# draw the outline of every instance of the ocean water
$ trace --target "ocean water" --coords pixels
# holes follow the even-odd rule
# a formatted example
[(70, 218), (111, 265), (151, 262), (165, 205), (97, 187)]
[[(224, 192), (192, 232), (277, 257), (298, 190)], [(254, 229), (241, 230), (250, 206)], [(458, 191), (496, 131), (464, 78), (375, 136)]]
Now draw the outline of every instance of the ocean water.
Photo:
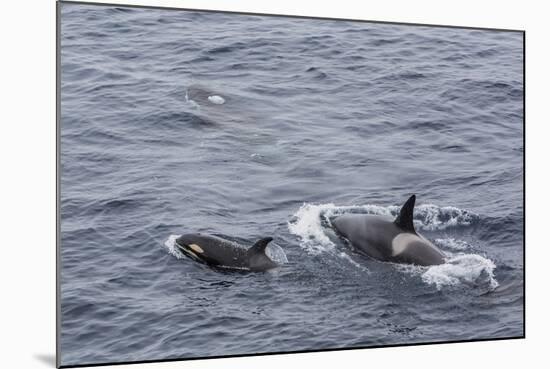
[[(463, 29), (71, 4), (61, 4), (61, 363), (65, 365), (375, 346), (395, 344), (523, 336), (523, 37), (521, 33)], [(447, 254), (447, 264), (428, 268), (379, 262), (353, 252), (331, 229), (331, 217), (348, 212), (394, 215), (411, 193), (417, 194), (416, 228)], [(270, 251), (285, 261), (280, 268), (262, 274), (219, 270), (192, 261), (173, 248), (176, 235), (192, 232), (216, 233), (240, 238), (246, 246), (263, 236), (275, 237)]]

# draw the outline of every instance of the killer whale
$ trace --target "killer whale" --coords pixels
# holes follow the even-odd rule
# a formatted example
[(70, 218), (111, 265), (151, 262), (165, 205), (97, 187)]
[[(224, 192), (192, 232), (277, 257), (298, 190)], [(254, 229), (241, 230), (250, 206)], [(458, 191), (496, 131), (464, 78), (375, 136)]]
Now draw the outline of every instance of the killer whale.
[(226, 102), (228, 96), (224, 96), (219, 92), (213, 89), (197, 84), (193, 84), (187, 87), (185, 97), (186, 101), (195, 103), (204, 108), (209, 106), (222, 105)]
[(212, 266), (254, 271), (264, 271), (275, 268), (279, 265), (268, 257), (265, 252), (268, 245), (273, 239), (272, 237), (266, 237), (259, 240), (251, 247), (247, 248), (228, 239), (213, 235), (209, 235), (198, 233), (192, 234), (184, 234), (176, 239), (176, 245), (181, 251), (195, 260)]
[(353, 248), (360, 252), (378, 260), (392, 262), (425, 266), (442, 264), (446, 261), (443, 252), (421, 235), (416, 232), (413, 222), (413, 215), (416, 196), (412, 195), (404, 204), (395, 220), (384, 216), (361, 214), (345, 214), (334, 218), (331, 222), (337, 233), (349, 241)]

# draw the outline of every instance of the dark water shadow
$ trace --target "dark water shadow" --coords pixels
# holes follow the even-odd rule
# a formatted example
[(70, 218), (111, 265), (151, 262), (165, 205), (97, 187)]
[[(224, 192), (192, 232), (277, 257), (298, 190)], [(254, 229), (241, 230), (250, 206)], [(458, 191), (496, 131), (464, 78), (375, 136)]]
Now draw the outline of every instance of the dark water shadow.
[(33, 357), (37, 360), (49, 366), (50, 367), (56, 367), (56, 358), (55, 354), (34, 354)]

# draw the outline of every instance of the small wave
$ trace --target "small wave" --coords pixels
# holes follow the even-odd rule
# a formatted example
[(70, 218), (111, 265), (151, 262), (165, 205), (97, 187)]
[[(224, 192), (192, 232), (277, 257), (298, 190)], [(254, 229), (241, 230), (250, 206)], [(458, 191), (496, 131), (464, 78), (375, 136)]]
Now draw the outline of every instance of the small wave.
[(480, 255), (474, 254), (465, 254), (461, 253), (450, 256), (444, 264), (427, 267), (408, 265), (396, 265), (400, 270), (413, 275), (420, 275), (423, 282), (427, 284), (434, 285), (439, 291), (446, 287), (466, 286), (484, 289), (488, 291), (492, 291), (500, 285), (495, 278), (494, 273), (496, 266), (493, 261)]
[(341, 252), (337, 254), (338, 257), (348, 262), (353, 265), (360, 270), (368, 272), (368, 269), (363, 265), (355, 261), (351, 256), (344, 252)]
[(306, 70), (306, 73), (309, 73), (313, 75), (314, 77), (314, 79), (324, 79), (328, 77), (328, 74), (321, 70), (317, 67), (311, 67)]
[(373, 46), (380, 46), (389, 45), (397, 43), (398, 43), (402, 40), (399, 38), (393, 38), (391, 39), (378, 39), (374, 40), (371, 42)]
[(434, 244), (439, 247), (445, 250), (445, 249), (449, 249), (459, 251), (463, 251), (468, 249), (472, 247), (466, 242), (462, 240), (458, 240), (454, 238), (438, 238), (434, 240)]
[[(477, 214), (458, 208), (449, 206), (445, 207), (441, 207), (431, 204), (424, 204), (415, 208), (415, 217), (414, 221), (416, 226), (424, 230), (443, 230), (452, 227), (467, 226), (471, 225), (479, 218)], [(400, 207), (396, 208), (393, 215), (397, 216)]]
[(426, 75), (422, 74), (423, 73), (409, 72), (404, 72), (402, 73), (401, 73), (397, 76), (401, 79), (410, 80), (421, 79), (426, 78)]
[(217, 54), (222, 53), (226, 53), (231, 52), (238, 49), (238, 47), (230, 46), (219, 46), (221, 47), (216, 47), (209, 50), (208, 49), (208, 53)]
[(204, 127), (215, 126), (216, 122), (201, 114), (200, 106), (190, 100), (189, 103), (192, 108), (190, 112), (182, 111), (168, 111), (160, 112), (156, 111), (143, 116), (143, 120), (160, 126), (169, 129), (175, 128), (180, 129), (184, 125), (195, 127)]

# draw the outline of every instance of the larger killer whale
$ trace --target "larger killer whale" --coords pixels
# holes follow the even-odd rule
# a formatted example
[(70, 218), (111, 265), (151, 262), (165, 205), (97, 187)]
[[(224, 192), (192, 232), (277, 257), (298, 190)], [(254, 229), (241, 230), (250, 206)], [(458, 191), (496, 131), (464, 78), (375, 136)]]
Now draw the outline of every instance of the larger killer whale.
[(443, 264), (445, 260), (444, 254), (428, 240), (415, 231), (413, 220), (413, 215), (416, 196), (412, 195), (402, 207), (399, 214), (395, 220), (384, 216), (359, 214), (345, 214), (330, 220), (333, 226), (339, 234), (349, 241), (356, 250), (378, 260), (399, 263), (412, 264), (426, 266)]
[(218, 236), (197, 233), (185, 234), (176, 239), (176, 245), (181, 251), (195, 260), (213, 266), (225, 268), (255, 271), (266, 271), (280, 266), (268, 256), (266, 254), (266, 248), (273, 238), (267, 237), (260, 239), (251, 247), (247, 249), (243, 246), (232, 241)]

